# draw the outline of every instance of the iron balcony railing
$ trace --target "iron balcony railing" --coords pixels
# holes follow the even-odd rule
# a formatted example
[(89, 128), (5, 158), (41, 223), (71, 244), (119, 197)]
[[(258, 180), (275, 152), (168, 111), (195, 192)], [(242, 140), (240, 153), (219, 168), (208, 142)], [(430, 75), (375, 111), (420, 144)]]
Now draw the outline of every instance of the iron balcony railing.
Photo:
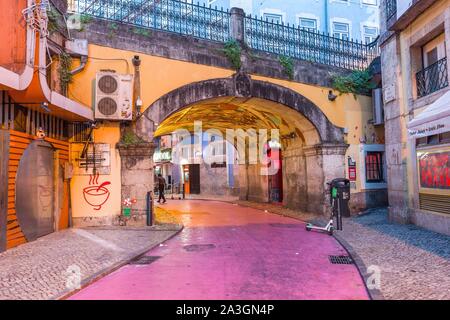
[(388, 20), (394, 16), (397, 12), (397, 0), (386, 0), (386, 16), (387, 20)]
[(326, 34), (312, 31), (298, 27), (281, 24), (256, 17), (248, 16), (245, 19), (245, 41), (250, 48), (280, 55), (338, 67), (353, 70), (357, 69), (361, 70), (366, 69), (378, 54), (378, 49), (377, 40), (370, 44), (337, 38)]
[(97, 18), (115, 21), (132, 25), (139, 27), (150, 28), (192, 36), (198, 38), (221, 42), (225, 42), (229, 40), (230, 34), (230, 14), (228, 10), (219, 9), (193, 3), (186, 1), (164, 0), (72, 0), (74, 3), (74, 11), (82, 15), (92, 16)]
[(447, 61), (446, 57), (416, 73), (417, 93), (419, 98), (430, 94), (448, 86)]

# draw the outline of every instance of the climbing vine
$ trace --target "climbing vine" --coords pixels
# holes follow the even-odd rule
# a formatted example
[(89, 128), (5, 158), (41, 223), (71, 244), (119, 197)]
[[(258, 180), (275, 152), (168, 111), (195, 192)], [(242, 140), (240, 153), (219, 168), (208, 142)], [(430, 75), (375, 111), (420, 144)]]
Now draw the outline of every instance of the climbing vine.
[(294, 77), (294, 62), (292, 58), (291, 57), (281, 56), (279, 58), (279, 62), (282, 67), (284, 72), (289, 78), (291, 81)]
[(356, 70), (347, 75), (332, 75), (332, 85), (333, 89), (337, 90), (341, 94), (352, 93), (356, 99), (356, 94), (369, 94), (371, 90), (377, 86), (371, 82), (371, 73), (367, 70), (359, 71), (361, 70)]
[(118, 29), (118, 25), (115, 23), (111, 23), (108, 25), (109, 33), (108, 31), (108, 36), (111, 40), (113, 38), (115, 34)]
[(223, 52), (228, 59), (230, 63), (236, 71), (240, 69), (242, 64), (241, 59), (241, 48), (239, 44), (239, 43), (234, 40), (229, 40), (231, 41), (226, 42), (224, 46)]
[(138, 144), (144, 142), (144, 140), (138, 136), (136, 134), (132, 129), (128, 128), (126, 128), (123, 133), (120, 140), (120, 143), (127, 146)]
[(149, 30), (142, 28), (133, 28), (133, 33), (137, 35), (140, 35), (145, 37), (149, 37), (151, 34), (150, 30)]
[(56, 10), (53, 8), (47, 12), (48, 19), (48, 23), (47, 28), (49, 33), (52, 34), (57, 31), (61, 28), (60, 21), (62, 17), (60, 13)]
[(71, 72), (72, 60), (72, 59), (70, 55), (64, 52), (59, 55), (59, 65), (58, 70), (61, 89), (62, 92), (66, 94), (68, 86), (72, 81), (73, 76)]
[(83, 14), (81, 15), (80, 16), (80, 30), (78, 31), (84, 31), (86, 26), (86, 25), (90, 24), (93, 20), (94, 19), (90, 16)]

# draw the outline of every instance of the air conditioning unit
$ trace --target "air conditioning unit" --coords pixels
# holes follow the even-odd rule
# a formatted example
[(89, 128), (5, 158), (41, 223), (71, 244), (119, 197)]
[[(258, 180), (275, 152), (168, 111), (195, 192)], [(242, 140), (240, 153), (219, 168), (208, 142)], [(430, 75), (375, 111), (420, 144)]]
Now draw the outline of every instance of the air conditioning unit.
[(117, 74), (111, 71), (103, 71), (97, 73), (96, 77), (95, 112), (95, 119), (104, 120), (132, 121), (132, 102), (133, 76), (131, 75)]
[(382, 94), (382, 90), (381, 88), (377, 88), (372, 91), (372, 95), (373, 115), (373, 124), (376, 125), (380, 125), (384, 124), (384, 110)]

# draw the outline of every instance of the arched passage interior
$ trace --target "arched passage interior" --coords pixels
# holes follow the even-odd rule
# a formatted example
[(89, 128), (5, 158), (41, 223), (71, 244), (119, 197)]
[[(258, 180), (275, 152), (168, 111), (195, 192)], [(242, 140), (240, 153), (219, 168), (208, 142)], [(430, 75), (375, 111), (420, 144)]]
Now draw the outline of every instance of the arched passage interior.
[[(149, 107), (141, 118), (137, 125), (138, 133), (142, 136), (150, 138), (169, 134), (178, 129), (186, 129), (193, 133), (195, 121), (201, 121), (203, 130), (216, 129), (224, 133), (228, 129), (241, 129), (245, 131), (252, 129), (278, 129), (281, 136), (283, 204), (292, 208), (323, 213), (326, 207), (326, 182), (343, 174), (345, 146), (342, 129), (333, 125), (316, 105), (298, 93), (286, 88), (266, 82), (254, 81), (247, 77), (242, 80), (237, 76), (232, 78), (210, 80), (182, 87), (164, 96)], [(263, 202), (270, 201), (269, 176), (261, 175), (261, 163), (251, 164), (247, 163), (237, 165), (239, 193), (241, 199)]]

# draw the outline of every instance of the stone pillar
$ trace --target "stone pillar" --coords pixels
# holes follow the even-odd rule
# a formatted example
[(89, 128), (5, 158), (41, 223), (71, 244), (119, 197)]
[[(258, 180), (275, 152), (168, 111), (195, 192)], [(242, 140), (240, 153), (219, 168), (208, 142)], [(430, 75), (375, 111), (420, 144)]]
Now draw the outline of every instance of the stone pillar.
[(302, 146), (288, 147), (283, 153), (283, 162), (282, 166), (283, 174), (283, 203), (287, 208), (298, 209), (306, 211), (308, 202), (306, 197), (307, 193), (306, 163)]
[(146, 200), (147, 192), (153, 192), (154, 188), (153, 154), (156, 146), (153, 143), (145, 142), (128, 145), (122, 143), (116, 144), (121, 158), (121, 187), (122, 201), (127, 198), (134, 198), (138, 201), (133, 206), (133, 214), (135, 218), (129, 220), (127, 225), (144, 226), (146, 225), (146, 213), (147, 205)]
[(382, 44), (381, 55), (382, 76), (385, 120), (385, 148), (389, 206), (389, 220), (401, 223), (410, 223), (410, 218), (408, 204), (408, 186), (407, 160), (408, 156), (406, 146), (406, 120), (404, 114), (406, 114), (404, 99), (402, 92), (400, 78), (401, 80), (400, 55), (397, 36), (392, 36)]
[(244, 43), (244, 34), (245, 30), (244, 25), (245, 12), (240, 8), (233, 7), (230, 11), (231, 15), (231, 35), (232, 39), (233, 39), (240, 43)]
[(345, 153), (348, 147), (346, 144), (331, 144), (325, 143), (317, 145), (304, 147), (304, 152), (306, 160), (307, 184), (307, 210), (314, 213), (329, 214), (329, 198), (327, 182), (328, 182), (336, 178), (345, 178)]

